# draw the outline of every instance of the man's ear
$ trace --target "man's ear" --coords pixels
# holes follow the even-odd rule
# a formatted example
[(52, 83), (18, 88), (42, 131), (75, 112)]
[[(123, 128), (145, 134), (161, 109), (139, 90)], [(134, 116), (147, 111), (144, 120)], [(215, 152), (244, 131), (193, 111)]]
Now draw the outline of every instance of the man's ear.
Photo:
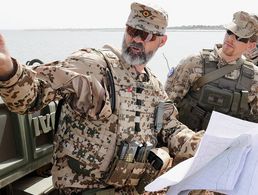
[(163, 35), (161, 38), (161, 43), (160, 41), (159, 47), (161, 47), (166, 43), (167, 39), (167, 35)]
[(251, 50), (255, 48), (256, 46), (256, 42), (250, 42), (249, 46), (248, 47), (249, 50)]

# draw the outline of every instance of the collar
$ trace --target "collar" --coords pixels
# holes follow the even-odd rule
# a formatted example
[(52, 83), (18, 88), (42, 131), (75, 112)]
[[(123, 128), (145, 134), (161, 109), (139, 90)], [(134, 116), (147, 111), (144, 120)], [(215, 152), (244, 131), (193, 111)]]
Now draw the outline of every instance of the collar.
[(128, 68), (128, 66), (130, 67), (129, 70), (133, 78), (138, 81), (143, 82), (148, 82), (150, 78), (149, 74), (150, 75), (147, 69), (148, 68), (144, 68), (145, 72), (143, 73), (138, 73), (135, 68), (134, 66), (130, 65), (126, 65)]

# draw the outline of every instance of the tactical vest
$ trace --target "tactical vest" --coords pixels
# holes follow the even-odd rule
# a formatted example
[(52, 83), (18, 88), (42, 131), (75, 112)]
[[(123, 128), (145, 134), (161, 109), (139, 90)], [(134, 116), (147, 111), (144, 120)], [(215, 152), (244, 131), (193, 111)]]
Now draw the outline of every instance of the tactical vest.
[[(246, 119), (250, 112), (248, 102), (248, 97), (249, 93), (254, 77), (254, 71), (253, 67), (249, 62), (243, 61), (243, 64), (241, 65), (239, 70), (240, 74), (238, 78), (234, 80), (225, 77), (221, 77), (206, 84), (199, 89), (195, 89), (191, 88), (188, 93), (184, 98), (178, 105), (179, 115), (179, 120), (190, 128), (196, 131), (203, 129), (206, 129), (212, 112), (213, 110), (233, 116), (242, 119)], [(210, 61), (209, 58), (210, 52), (204, 51), (202, 55), (204, 67), (204, 75), (211, 72), (217, 70), (218, 61)]]
[[(154, 130), (154, 114), (155, 108), (158, 103), (166, 98), (164, 91), (161, 89), (160, 84), (154, 75), (149, 71), (149, 82), (144, 82), (136, 81), (131, 74), (129, 65), (123, 64), (112, 48), (109, 48), (101, 51), (108, 63), (107, 71), (110, 71), (113, 79), (113, 88), (115, 92), (115, 110), (107, 117), (100, 118), (96, 120), (79, 116), (75, 112), (68, 104), (63, 104), (60, 120), (59, 128), (68, 130), (58, 134), (65, 142), (62, 151), (54, 151), (59, 159), (69, 155), (68, 166), (78, 174), (82, 174), (94, 179), (96, 182), (103, 183), (103, 181), (117, 159), (118, 148), (122, 141), (144, 143), (148, 142), (154, 145), (157, 143), (156, 136), (158, 132)], [(144, 171), (143, 165), (140, 165), (136, 171)], [(136, 185), (135, 180), (131, 180), (128, 184)], [(110, 82), (107, 81), (104, 87), (109, 88)], [(123, 186), (124, 184), (114, 183), (114, 186)], [(93, 187), (85, 184), (84, 189)], [(107, 102), (104, 108), (109, 106), (110, 102)], [(130, 171), (129, 166), (127, 169)], [(102, 115), (106, 113), (100, 113)]]

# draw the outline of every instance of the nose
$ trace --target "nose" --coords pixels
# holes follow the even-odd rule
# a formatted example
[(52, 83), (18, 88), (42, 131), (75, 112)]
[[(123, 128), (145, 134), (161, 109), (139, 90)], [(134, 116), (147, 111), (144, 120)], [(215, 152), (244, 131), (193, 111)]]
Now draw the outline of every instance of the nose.
[(144, 42), (140, 36), (139, 35), (134, 37), (133, 36), (133, 40), (137, 43), (143, 43)]
[(236, 38), (234, 34), (228, 35), (227, 33), (226, 40), (232, 42), (236, 41)]

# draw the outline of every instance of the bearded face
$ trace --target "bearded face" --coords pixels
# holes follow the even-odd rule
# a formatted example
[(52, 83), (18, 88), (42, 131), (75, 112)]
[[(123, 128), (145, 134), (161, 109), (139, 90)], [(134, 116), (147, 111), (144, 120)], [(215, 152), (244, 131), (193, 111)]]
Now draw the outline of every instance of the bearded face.
[(145, 51), (144, 45), (141, 43), (131, 42), (127, 45), (125, 40), (124, 38), (122, 45), (122, 56), (126, 63), (135, 66), (133, 65), (147, 64), (147, 63), (152, 57), (155, 54), (156, 50), (151, 51), (147, 53)]

